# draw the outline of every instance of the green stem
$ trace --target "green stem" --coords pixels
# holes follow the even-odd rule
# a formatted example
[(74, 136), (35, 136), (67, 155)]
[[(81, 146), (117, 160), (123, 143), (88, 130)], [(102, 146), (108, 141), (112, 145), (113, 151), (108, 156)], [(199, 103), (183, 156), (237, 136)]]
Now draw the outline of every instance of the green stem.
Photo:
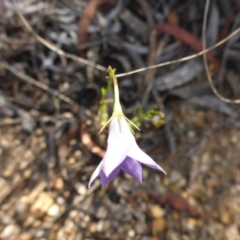
[(114, 111), (113, 109), (114, 114), (119, 114), (121, 113), (122, 115), (122, 110), (119, 97), (119, 91), (117, 79), (114, 75), (113, 77), (113, 81), (114, 91)]
[(108, 70), (109, 76), (111, 81), (113, 82), (114, 92), (114, 104), (113, 115), (123, 115), (123, 114), (120, 102), (119, 95), (119, 91), (117, 79), (115, 76), (115, 73), (116, 69), (112, 69), (109, 65)]

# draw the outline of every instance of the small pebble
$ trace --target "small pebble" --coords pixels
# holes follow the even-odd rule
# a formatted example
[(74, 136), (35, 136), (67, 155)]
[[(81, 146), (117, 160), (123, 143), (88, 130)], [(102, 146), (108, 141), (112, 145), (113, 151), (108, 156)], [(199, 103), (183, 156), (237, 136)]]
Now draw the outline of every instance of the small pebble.
[(6, 215), (5, 215), (1, 217), (1, 223), (4, 225), (9, 225), (12, 221), (13, 220), (10, 216)]
[(97, 209), (96, 216), (97, 217), (101, 219), (106, 218), (108, 213), (107, 209), (103, 206), (101, 206)]
[(156, 204), (152, 204), (148, 206), (150, 213), (150, 214), (153, 218), (157, 218), (162, 217), (165, 215), (165, 210), (160, 207), (160, 206)]
[(48, 209), (47, 214), (52, 217), (56, 216), (60, 213), (60, 209), (59, 205), (55, 204), (54, 204)]
[(9, 225), (7, 226), (3, 229), (3, 230), (1, 234), (1, 238), (5, 239), (5, 238), (9, 239), (13, 239), (17, 237), (20, 231), (19, 227), (15, 225)]
[(132, 229), (131, 228), (128, 232), (128, 237), (132, 238), (135, 237), (135, 233), (136, 234), (134, 230)]
[(43, 237), (45, 233), (44, 230), (39, 230), (37, 231), (36, 231), (35, 236), (36, 238), (40, 238)]
[(24, 232), (20, 234), (19, 239), (20, 240), (32, 240), (33, 239), (33, 235), (29, 232)]

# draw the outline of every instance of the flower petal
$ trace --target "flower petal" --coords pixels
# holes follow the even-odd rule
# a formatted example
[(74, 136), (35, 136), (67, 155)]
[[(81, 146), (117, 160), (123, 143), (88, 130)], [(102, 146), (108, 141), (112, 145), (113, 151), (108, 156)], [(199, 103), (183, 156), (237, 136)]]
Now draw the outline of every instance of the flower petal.
[(111, 172), (121, 164), (124, 160), (127, 155), (128, 148), (135, 142), (135, 140), (129, 128), (128, 124), (124, 118), (122, 117), (114, 117), (111, 123), (110, 124), (108, 142), (107, 150), (105, 155), (102, 161), (103, 161), (102, 169), (106, 176), (107, 178), (111, 173)]
[(121, 169), (128, 174), (140, 182), (142, 182), (142, 167), (140, 163), (133, 159), (129, 157), (128, 158), (127, 156), (121, 165)]
[(127, 155), (133, 159), (134, 159), (147, 166), (161, 171), (165, 174), (167, 173), (154, 161), (154, 160), (141, 150), (137, 144), (138, 143), (136, 143), (131, 146), (133, 147), (130, 147), (128, 152)]
[(121, 169), (121, 165), (118, 166), (118, 167), (114, 169), (108, 177), (107, 178), (105, 174), (102, 170), (100, 173), (100, 177), (102, 188), (104, 188), (114, 179)]
[(125, 158), (127, 154), (128, 148), (126, 144), (118, 141), (114, 141), (110, 143), (109, 142), (106, 153), (102, 161), (103, 162), (102, 169), (106, 176), (107, 177), (122, 163)]
[(100, 173), (101, 172), (102, 162), (102, 160), (100, 163), (93, 173), (90, 179), (88, 186), (88, 188), (90, 188), (92, 183)]

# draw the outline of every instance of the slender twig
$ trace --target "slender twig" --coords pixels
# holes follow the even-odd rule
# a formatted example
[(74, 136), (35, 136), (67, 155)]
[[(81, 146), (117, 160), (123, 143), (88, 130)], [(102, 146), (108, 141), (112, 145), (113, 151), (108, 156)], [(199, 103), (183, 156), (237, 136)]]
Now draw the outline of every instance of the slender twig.
[(68, 97), (59, 92), (55, 90), (50, 88), (46, 85), (41, 82), (38, 81), (24, 73), (6, 63), (7, 62), (0, 61), (0, 67), (1, 67), (7, 70), (23, 81), (29, 83), (38, 87), (54, 96), (71, 105), (73, 105), (79, 107), (79, 105), (78, 105)]
[(238, 28), (228, 36), (213, 46), (198, 53), (179, 59), (166, 62), (150, 66), (127, 72), (128, 73), (116, 74), (116, 76), (117, 78), (126, 76), (141, 72), (145, 71), (149, 69), (157, 68), (173, 64), (175, 63), (187, 61), (191, 59), (195, 58), (204, 54), (218, 47), (226, 42), (240, 32), (240, 27)]
[[(57, 53), (60, 57), (64, 57), (77, 61), (86, 65), (92, 66), (101, 71), (106, 72), (107, 72), (107, 68), (106, 68), (103, 66), (96, 64), (93, 63), (85, 59), (72, 54), (67, 53), (62, 50), (52, 43), (51, 43), (47, 41), (36, 33), (23, 15), (19, 10), (19, 9), (15, 0), (12, 0), (14, 4), (16, 11), (20, 19), (24, 25), (33, 35), (36, 39), (48, 48)], [(65, 63), (66, 61), (62, 59)]]
[[(228, 98), (223, 97), (218, 91), (214, 85), (213, 82), (209, 69), (207, 61), (206, 52), (204, 52), (203, 55), (204, 64), (208, 80), (208, 81), (210, 85), (212, 90), (217, 97), (223, 101), (227, 103), (240, 104), (240, 99), (233, 100)], [(205, 36), (207, 21), (207, 17), (209, 9), (210, 1), (211, 0), (206, 0), (206, 4), (205, 6), (203, 22), (202, 37), (202, 41), (203, 49), (207, 48), (206, 47), (206, 41)], [(231, 34), (231, 36), (234, 32), (238, 32), (240, 28), (238, 28), (238, 29)], [(229, 34), (228, 38), (230, 36)]]
[[(240, 32), (240, 27), (233, 32), (228, 36), (213, 46), (207, 49), (204, 49), (206, 44), (205, 41), (204, 36), (203, 38), (203, 48), (204, 50), (198, 53), (179, 59), (162, 63), (139, 69), (116, 75), (117, 78), (145, 71), (147, 70), (161, 67), (180, 62), (187, 61), (189, 60), (197, 57), (203, 55), (205, 68), (207, 73), (209, 83), (215, 95), (225, 102), (238, 104), (240, 103), (240, 99), (234, 100), (229, 99), (224, 97), (220, 95), (214, 85), (211, 77), (210, 74), (208, 66), (207, 67), (206, 53), (218, 47), (226, 42)], [(80, 62), (87, 65), (92, 66), (104, 72), (108, 71), (106, 67), (96, 64), (94, 64), (87, 60), (71, 54), (66, 53), (62, 50), (57, 47), (53, 44), (47, 41), (38, 35), (33, 29), (19, 10), (18, 8), (15, 0), (12, 0), (15, 6), (17, 14), (27, 29), (34, 35), (37, 40), (47, 47), (61, 56), (64, 57)], [(203, 37), (204, 35), (206, 30), (207, 13), (209, 8), (209, 0), (207, 0), (205, 8), (204, 20), (203, 24)]]
[[(225, 66), (227, 61), (228, 56), (228, 52), (231, 47), (231, 45), (232, 45), (240, 38), (232, 38), (231, 41), (230, 39), (226, 45), (223, 55), (221, 64), (220, 71), (218, 75), (219, 76), (218, 78), (218, 82), (221, 83), (222, 83), (223, 78), (225, 70)], [(232, 27), (231, 31), (235, 29), (239, 25), (240, 21), (240, 14), (239, 12), (235, 19)]]
[[(147, 80), (145, 87), (145, 88), (142, 100), (142, 106), (145, 106), (146, 102), (147, 102), (148, 98), (153, 86), (154, 75), (155, 75), (157, 71), (156, 67), (155, 69), (149, 69), (151, 70), (147, 72), (146, 76), (147, 76), (146, 80)], [(157, 62), (157, 60), (161, 54), (162, 52), (162, 50), (165, 44), (165, 41), (163, 40), (161, 41), (160, 41), (157, 47), (157, 49), (154, 49), (154, 55), (152, 55), (152, 62), (155, 63)]]

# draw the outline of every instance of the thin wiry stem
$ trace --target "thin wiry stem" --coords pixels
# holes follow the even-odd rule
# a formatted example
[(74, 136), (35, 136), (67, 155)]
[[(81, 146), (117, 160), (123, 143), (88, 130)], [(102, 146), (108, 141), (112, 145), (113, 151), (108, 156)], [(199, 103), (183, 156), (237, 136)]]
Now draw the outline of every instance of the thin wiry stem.
[(67, 53), (66, 53), (55, 45), (47, 41), (36, 33), (23, 15), (19, 10), (19, 9), (15, 0), (12, 0), (14, 4), (16, 11), (20, 19), (24, 25), (33, 35), (36, 39), (48, 48), (55, 52), (60, 56), (62, 60), (65, 64), (66, 66), (66, 60), (62, 58), (64, 57), (80, 62), (86, 65), (92, 66), (101, 71), (106, 72), (107, 72), (107, 68), (103, 66), (96, 64), (93, 63), (83, 58)]
[[(217, 97), (223, 101), (227, 103), (238, 104), (240, 104), (240, 99), (233, 100), (228, 98), (223, 97), (218, 91), (214, 85), (213, 82), (208, 66), (206, 54), (205, 53), (207, 52), (204, 52), (203, 55), (204, 64), (208, 80), (208, 81), (210, 85), (212, 90)], [(202, 37), (202, 41), (203, 49), (207, 48), (206, 47), (206, 41), (205, 37), (207, 21), (207, 17), (209, 9), (210, 1), (211, 0), (206, 0), (206, 4), (205, 6), (203, 22)], [(239, 31), (239, 27), (237, 30), (232, 33)]]
[(79, 107), (75, 102), (68, 97), (56, 90), (52, 89), (48, 86), (38, 81), (24, 73), (15, 68), (11, 66), (7, 63), (3, 61), (0, 61), (0, 69), (3, 68), (7, 70), (17, 77), (23, 81), (38, 87), (39, 88), (47, 92), (56, 97), (69, 104), (72, 105)]
[(145, 71), (149, 69), (158, 68), (176, 63), (181, 62), (187, 61), (189, 60), (200, 56), (218, 47), (226, 42), (240, 32), (240, 27), (233, 32), (225, 38), (213, 46), (209, 48), (205, 49), (202, 51), (198, 53), (185, 57), (184, 57), (180, 59), (170, 61), (158, 64), (147, 67), (141, 68), (136, 70), (130, 71), (126, 73), (118, 74), (116, 74), (116, 77), (122, 77), (134, 74)]
[[(37, 34), (33, 29), (19, 10), (17, 6), (16, 0), (12, 0), (14, 4), (17, 13), (19, 17), (27, 29), (34, 35), (37, 40), (50, 49), (58, 54), (61, 58), (64, 63), (66, 63), (66, 60), (62, 57), (65, 57), (82, 63), (88, 65), (92, 66), (101, 71), (106, 72), (108, 71), (106, 67), (96, 64), (93, 63), (85, 59), (65, 52), (53, 44), (47, 41)], [(206, 53), (218, 47), (226, 42), (240, 32), (240, 27), (233, 32), (228, 36), (213, 46), (198, 53), (179, 59), (162, 63), (143, 68), (142, 68), (125, 73), (114, 75), (117, 77), (121, 77), (126, 76), (145, 71), (151, 69), (158, 68), (176, 63), (181, 62), (187, 61), (189, 60), (205, 54)], [(240, 103), (240, 99), (238, 100), (233, 100), (225, 98), (219, 94), (217, 90), (212, 83), (211, 77), (208, 73), (207, 75), (212, 89), (216, 95), (217, 96), (222, 100), (229, 103)], [(205, 12), (208, 10), (209, 6), (209, 0), (206, 1)], [(204, 19), (205, 23), (203, 23), (203, 27), (204, 29), (204, 24), (206, 30), (206, 15), (208, 14), (204, 14)], [(204, 62), (207, 73), (208, 72), (209, 72), (208, 68)], [(203, 29), (203, 33), (205, 30)]]

